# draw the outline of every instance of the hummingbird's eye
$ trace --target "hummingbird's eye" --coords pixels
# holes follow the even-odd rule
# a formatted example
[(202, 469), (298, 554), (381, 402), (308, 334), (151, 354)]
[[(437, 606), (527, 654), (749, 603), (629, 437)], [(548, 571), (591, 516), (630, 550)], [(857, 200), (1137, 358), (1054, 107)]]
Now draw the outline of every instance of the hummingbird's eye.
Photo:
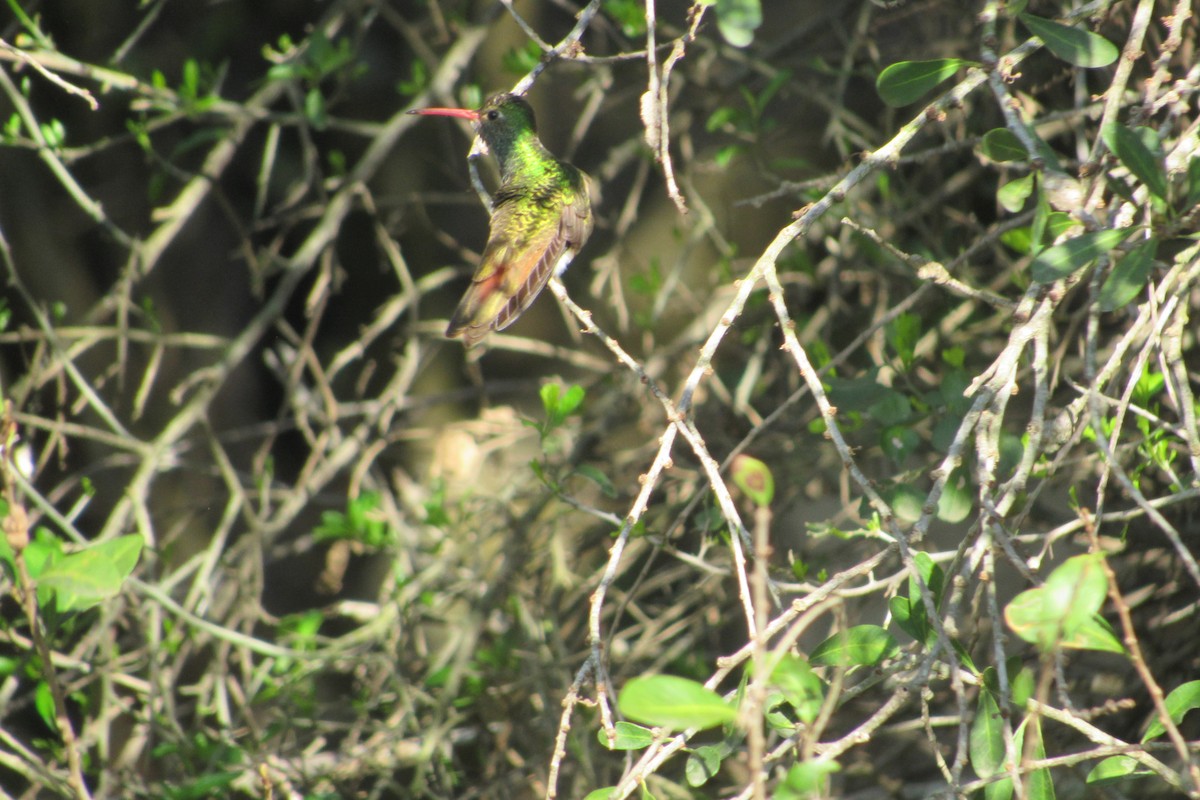
[(498, 119), (500, 115), (498, 111), (493, 109), (488, 111), (486, 115), (489, 121), (494, 121)]

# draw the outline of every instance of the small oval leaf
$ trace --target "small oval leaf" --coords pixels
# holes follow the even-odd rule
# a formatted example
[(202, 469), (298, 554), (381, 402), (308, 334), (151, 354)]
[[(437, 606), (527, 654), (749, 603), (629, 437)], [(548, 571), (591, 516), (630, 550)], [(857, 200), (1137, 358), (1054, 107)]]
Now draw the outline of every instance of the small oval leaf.
[(1108, 583), (1103, 567), (1103, 555), (1096, 553), (1071, 557), (1051, 572), (1044, 585), (1047, 592), (1047, 600), (1061, 616), (1064, 632), (1067, 637), (1100, 610), (1107, 597)]
[(939, 497), (936, 516), (939, 520), (953, 524), (959, 523), (968, 517), (972, 511), (974, 499), (969, 482), (963, 474), (953, 474), (944, 486), (942, 493)]
[(1139, 295), (1145, 286), (1154, 263), (1157, 245), (1157, 240), (1151, 239), (1136, 246), (1119, 261), (1105, 281), (1099, 293), (1098, 299), (1101, 311), (1110, 312), (1123, 307)]
[(1070, 558), (1052, 572), (1043, 586), (1021, 592), (1005, 607), (1004, 614), (1007, 624), (1019, 637), (1036, 645), (1045, 652), (1060, 647), (1123, 653), (1123, 647), (1110, 627), (1097, 613), (1107, 598), (1107, 579), (1102, 566), (1103, 555), (1088, 554)]
[(1115, 782), (1142, 775), (1152, 774), (1149, 770), (1139, 767), (1138, 762), (1131, 757), (1119, 755), (1103, 759), (1089, 772), (1086, 778), (1086, 784), (1101, 784)]
[(835, 760), (813, 759), (793, 765), (789, 770), (773, 796), (774, 800), (796, 800), (818, 796), (825, 796), (828, 791), (827, 777), (834, 772), (840, 771), (841, 767)]
[(1186, 205), (1190, 206), (1200, 203), (1200, 157), (1194, 157), (1188, 162), (1187, 173)]
[(635, 678), (629, 681), (619, 694), (618, 708), (625, 716), (649, 725), (678, 729), (709, 728), (734, 721), (737, 710), (713, 691), (694, 681), (674, 676), (656, 675)]
[(608, 749), (615, 750), (638, 750), (643, 749), (651, 745), (655, 738), (652, 730), (639, 725), (625, 721), (619, 721), (614, 724), (615, 734), (615, 740), (610, 744), (606, 731), (602, 728), (597, 730), (597, 736), (601, 745)]
[(879, 74), (876, 84), (877, 91), (884, 102), (891, 106), (896, 107), (907, 105), (916, 101), (939, 84), (951, 77), (963, 66), (974, 63), (959, 59), (949, 58), (924, 61), (905, 61), (890, 65)]
[(1026, 175), (1011, 181), (1000, 188), (997, 193), (997, 200), (1003, 208), (1011, 213), (1018, 213), (1024, 206), (1026, 201), (1032, 194), (1034, 187), (1034, 178), (1032, 173)]
[(1033, 261), (1031, 265), (1031, 276), (1034, 281), (1040, 283), (1049, 283), (1066, 277), (1083, 268), (1102, 255), (1106, 254), (1126, 239), (1133, 232), (1129, 227), (1120, 229), (1110, 229), (1087, 233), (1042, 250)]
[(1024, 161), (1028, 159), (1028, 153), (1016, 135), (1007, 128), (995, 128), (985, 133), (980, 142), (981, 149), (984, 155), (993, 161), (1002, 163), (1016, 161)]
[[(1200, 707), (1200, 679), (1182, 684), (1168, 694), (1164, 702), (1166, 708), (1173, 722), (1178, 725), (1189, 711)], [(1155, 718), (1151, 723), (1142, 739), (1143, 744), (1165, 733), (1165, 728), (1160, 719)]]
[(124, 579), (111, 559), (91, 549), (85, 550), (65, 556), (43, 572), (36, 583), (40, 603), (48, 604), (52, 595), (60, 612), (87, 610), (118, 594)]
[(809, 658), (810, 664), (816, 666), (851, 666), (855, 665), (872, 666), (898, 653), (898, 646), (893, 636), (881, 627), (873, 625), (859, 625), (835, 634), (821, 643), (814, 649)]
[(775, 488), (772, 472), (765, 463), (755, 458), (740, 453), (733, 461), (731, 472), (734, 483), (743, 494), (759, 508), (768, 508), (772, 500)]
[(716, 775), (720, 768), (723, 760), (733, 753), (733, 749), (726, 741), (715, 744), (696, 747), (688, 757), (685, 767), (685, 774), (689, 786), (696, 787), (702, 786), (710, 779)]
[(759, 0), (715, 0), (718, 29), (724, 39), (731, 45), (737, 47), (745, 47), (752, 43), (755, 32), (762, 23), (762, 12)]
[(1126, 655), (1126, 650), (1109, 623), (1100, 614), (1094, 614), (1074, 629), (1071, 636), (1065, 637), (1061, 643), (1064, 648), (1090, 650)]
[(979, 692), (976, 713), (969, 732), (969, 754), (971, 766), (980, 777), (986, 779), (998, 774), (1003, 768), (1005, 749), (1003, 737), (1003, 722), (998, 705), (991, 691), (982, 687)]
[(1063, 60), (1081, 67), (1090, 68), (1107, 66), (1117, 59), (1119, 52), (1115, 45), (1097, 34), (1028, 14), (1020, 14), (1019, 19), (1032, 33), (1040, 39), (1053, 54)]
[(1150, 129), (1144, 128), (1139, 131), (1117, 124), (1104, 129), (1103, 136), (1105, 143), (1127, 169), (1144, 184), (1150, 193), (1161, 200), (1167, 200), (1168, 184), (1163, 159), (1160, 153), (1156, 153), (1146, 143), (1147, 139), (1154, 140), (1154, 133)]
[(803, 722), (810, 724), (816, 719), (824, 700), (824, 685), (820, 678), (813, 672), (808, 662), (802, 658), (789, 653), (784, 655), (772, 672), (771, 683), (780, 689), (785, 699), (793, 708)]

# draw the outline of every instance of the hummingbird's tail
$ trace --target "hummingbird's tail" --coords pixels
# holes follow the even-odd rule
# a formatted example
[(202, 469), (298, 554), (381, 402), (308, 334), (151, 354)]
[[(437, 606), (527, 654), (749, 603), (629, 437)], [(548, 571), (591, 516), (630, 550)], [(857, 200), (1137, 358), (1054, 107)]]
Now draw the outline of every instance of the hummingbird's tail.
[(484, 299), (480, 297), (476, 287), (472, 286), (460, 302), (448, 325), (445, 335), (449, 338), (462, 337), (464, 346), (469, 349), (475, 346), (489, 333), (498, 327), (495, 318), (490, 318), (483, 311)]
[[(525, 310), (545, 283), (545, 276), (537, 282), (536, 289), (529, 280), (514, 287), (506, 287), (505, 277), (512, 277), (506, 270), (500, 269), (480, 280), (474, 281), (462, 298), (447, 327), (446, 336), (452, 338), (461, 336), (466, 348), (471, 349), (491, 332), (507, 327)], [(529, 278), (537, 278), (536, 273)]]
[[(575, 254), (575, 248), (557, 252), (546, 252), (533, 267), (523, 281), (517, 282), (519, 271), (507, 266), (492, 271), (481, 279), (477, 277), (462, 298), (447, 327), (446, 336), (450, 338), (462, 336), (465, 347), (471, 348), (492, 331), (501, 330), (514, 322), (532, 303), (543, 289), (552, 274), (561, 274)], [(552, 259), (546, 256), (557, 256)]]

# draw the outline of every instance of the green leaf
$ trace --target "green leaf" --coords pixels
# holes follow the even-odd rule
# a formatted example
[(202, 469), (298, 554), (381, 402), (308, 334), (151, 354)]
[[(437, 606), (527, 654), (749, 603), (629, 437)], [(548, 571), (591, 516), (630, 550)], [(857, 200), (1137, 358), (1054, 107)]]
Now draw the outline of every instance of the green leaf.
[(1167, 200), (1168, 185), (1162, 153), (1148, 146), (1147, 141), (1154, 142), (1158, 138), (1152, 129), (1142, 128), (1135, 130), (1119, 124), (1114, 124), (1103, 130), (1103, 138), (1106, 144), (1128, 170), (1145, 185), (1151, 194), (1161, 200)]
[(919, 551), (912, 556), (918, 573), (910, 574), (907, 584), (906, 597), (892, 598), (891, 609), (898, 625), (917, 641), (928, 644), (934, 635), (934, 628), (929, 624), (927, 611), (922, 596), (922, 583), (930, 594), (935, 607), (940, 605), (944, 588), (944, 573), (927, 552)]
[(1111, 783), (1139, 776), (1154, 774), (1149, 770), (1141, 767), (1133, 757), (1119, 755), (1107, 758), (1099, 762), (1088, 774), (1086, 778), (1086, 784), (1100, 784)]
[(899, 424), (884, 429), (880, 436), (880, 447), (886, 455), (898, 464), (902, 462), (919, 447), (921, 442), (919, 434), (909, 425)]
[(610, 800), (618, 787), (613, 786), (611, 787), (606, 787), (594, 790), (585, 796), (583, 800)]
[[(523, 47), (513, 48), (502, 55), (501, 60), (505, 69), (514, 74), (522, 74), (534, 68), (539, 62), (541, 55), (541, 50), (536, 41), (529, 41)], [(474, 103), (466, 107), (474, 107)]]
[(40, 680), (36, 685), (34, 695), (34, 703), (35, 709), (46, 726), (57, 733), (58, 729), (56, 710), (52, 692), (46, 680)]
[(143, 538), (137, 534), (128, 534), (91, 546), (95, 551), (111, 560), (114, 567), (123, 580), (131, 574), (136, 566), (143, 548), (144, 542)]
[[(734, 123), (737, 118), (743, 114), (742, 111), (731, 106), (719, 106), (710, 116), (707, 121), (705, 127), (708, 132), (714, 132), (722, 128), (727, 125)], [(641, 278), (643, 276), (631, 276), (631, 280), (636, 277)]]
[(564, 393), (562, 387), (556, 383), (549, 383), (542, 386), (539, 393), (547, 420), (542, 431), (544, 435), (563, 424), (566, 418), (577, 411), (585, 397), (585, 390), (577, 385), (570, 386)]
[(1000, 188), (997, 193), (997, 200), (1003, 208), (1011, 213), (1017, 213), (1024, 207), (1025, 203), (1034, 191), (1034, 177), (1031, 173), (1009, 182)]
[(723, 38), (733, 47), (745, 47), (752, 43), (755, 32), (762, 23), (762, 10), (759, 0), (716, 0), (717, 26)]
[[(1200, 680), (1183, 683), (1168, 694), (1165, 700), (1165, 705), (1172, 721), (1178, 726), (1189, 711), (1200, 707)], [(1145, 743), (1163, 734), (1166, 730), (1160, 719), (1155, 718), (1148, 727), (1146, 732), (1141, 741)]]
[(1107, 581), (1101, 565), (1102, 554), (1086, 554), (1069, 559), (1053, 571), (1043, 586), (1020, 593), (1004, 608), (1005, 621), (1019, 637), (1036, 645), (1045, 652), (1060, 647), (1097, 650), (1120, 653), (1124, 650), (1110, 627), (1097, 613), (1107, 597)]
[(561, 386), (556, 383), (549, 383), (542, 386), (538, 393), (542, 401), (544, 413), (548, 418), (552, 418), (557, 415), (560, 404)]
[(951, 643), (960, 662), (960, 664), (972, 674), (978, 675), (979, 671), (965, 646), (957, 639), (952, 638)]
[(1141, 293), (1147, 282), (1154, 263), (1157, 245), (1157, 239), (1148, 239), (1130, 250), (1116, 265), (1106, 279), (1099, 293), (1098, 300), (1101, 311), (1110, 312), (1125, 306)]
[(893, 488), (890, 492), (885, 492), (885, 499), (892, 508), (896, 516), (904, 522), (914, 522), (920, 518), (925, 498), (924, 493), (907, 484), (903, 484)]
[[(781, 69), (774, 74), (766, 86), (759, 94), (757, 100), (757, 108), (760, 113), (780, 90), (792, 81), (794, 75), (792, 71), (788, 69)], [(806, 162), (801, 166), (807, 166)]]
[(973, 510), (973, 497), (965, 472), (956, 469), (944, 485), (942, 493), (939, 497), (936, 517), (941, 521), (953, 524), (963, 521)]
[(895, 107), (907, 105), (916, 101), (939, 84), (953, 76), (960, 68), (975, 63), (954, 58), (923, 61), (905, 61), (890, 65), (879, 74), (876, 83), (877, 92), (887, 105)]
[(827, 789), (827, 778), (829, 774), (840, 771), (840, 765), (835, 761), (817, 759), (802, 762), (791, 767), (773, 795), (773, 800), (798, 800), (815, 796), (823, 796)]
[(1046, 609), (1047, 603), (1045, 591), (1040, 587), (1021, 592), (1006, 605), (1004, 612), (1007, 624), (1021, 639), (1050, 648), (1053, 644), (1058, 632), (1056, 624), (1056, 615)]
[(1012, 228), (1004, 231), (999, 238), (1002, 243), (1020, 255), (1025, 255), (1030, 253), (1032, 249), (1032, 245), (1033, 233), (1030, 227), (1026, 226), (1016, 228)]
[(1079, 227), (1078, 223), (1065, 212), (1055, 211), (1047, 214), (1045, 221), (1045, 229), (1048, 234), (1052, 241), (1073, 228)]
[[(1029, 775), (1026, 790), (1026, 796), (1031, 800), (1055, 800), (1055, 792), (1052, 778), (1049, 769), (1045, 767), (1041, 767), (1032, 771)], [(1039, 720), (1035, 719), (1031, 728), (1035, 739), (1033, 750), (1033, 758), (1039, 760), (1047, 758)]]
[(873, 625), (859, 625), (835, 634), (818, 645), (810, 654), (809, 663), (815, 666), (850, 666), (855, 665), (872, 666), (898, 653), (898, 646), (893, 636), (881, 627)]
[(1062, 646), (1075, 650), (1098, 650), (1104, 652), (1115, 652), (1122, 655), (1127, 651), (1108, 621), (1098, 614), (1094, 614), (1082, 624), (1073, 636), (1062, 640)]
[[(43, 527), (38, 527), (24, 551), (24, 557), (31, 576), (36, 581), (43, 569), (62, 556), (62, 541)], [(6, 536), (0, 535), (0, 561), (6, 565), (13, 576), (16, 572), (14, 555)], [(0, 520), (8, 515), (8, 505), (0, 498)]]
[(207, 800), (213, 797), (228, 797), (234, 795), (228, 788), (242, 776), (242, 772), (234, 770), (214, 770), (205, 773), (200, 776), (168, 790), (164, 794), (164, 800)]
[(1016, 135), (1007, 128), (995, 128), (985, 133), (980, 142), (980, 147), (983, 154), (993, 161), (1001, 163), (1016, 161), (1024, 161), (1029, 158), (1029, 154)]
[(65, 143), (66, 136), (64, 124), (56, 118), (47, 123), (41, 123), (38, 128), (48, 148), (55, 149), (62, 147)]
[(764, 720), (771, 730), (783, 736), (789, 736), (795, 732), (797, 727), (793, 720), (794, 712), (790, 715), (784, 712), (783, 707), (791, 708), (783, 693), (776, 690), (768, 693), (764, 701), (763, 712)]
[(675, 676), (658, 675), (633, 678), (619, 693), (618, 708), (626, 717), (651, 725), (675, 729), (708, 728), (731, 722), (736, 718), (736, 709), (716, 693), (697, 682)]
[(885, 68), (875, 80), (875, 89), (886, 104), (893, 107), (906, 106), (917, 101), (943, 81), (953, 77), (963, 66), (973, 66), (975, 62), (958, 59), (933, 59), (929, 61), (901, 61)]
[(888, 324), (886, 331), (887, 340), (889, 344), (900, 358), (902, 363), (906, 369), (910, 368), (915, 358), (915, 348), (922, 334), (922, 321), (919, 315), (905, 312)]
[[(980, 150), (983, 155), (998, 163), (1030, 161), (1031, 155), (1017, 135), (1009, 128), (995, 128), (984, 134), (980, 141)], [(1048, 169), (1061, 170), (1058, 157), (1052, 148), (1032, 131), (1028, 129), (1027, 134), (1032, 138), (1036, 156), (1041, 158)]]
[(869, 374), (853, 379), (827, 379), (830, 402), (838, 408), (839, 412), (854, 411), (866, 411), (895, 390), (881, 384), (875, 379), (876, 371), (872, 370)]
[(913, 554), (913, 560), (920, 578), (919, 583), (916, 576), (910, 575), (908, 581), (908, 598), (915, 603), (920, 602), (922, 581), (931, 594), (936, 608), (941, 603), (944, 587), (945, 576), (942, 570), (928, 553), (923, 551), (918, 551)]
[(890, 426), (907, 422), (911, 419), (913, 412), (912, 406), (907, 397), (898, 391), (888, 389), (883, 395), (879, 401), (868, 407), (867, 412), (871, 419), (883, 426)]
[(653, 732), (648, 728), (625, 721), (619, 721), (614, 724), (616, 739), (610, 744), (606, 731), (602, 728), (598, 730), (597, 734), (600, 744), (609, 749), (616, 750), (638, 750), (643, 749), (651, 745), (655, 739)]
[(909, 599), (896, 596), (889, 599), (889, 610), (896, 624), (918, 642), (925, 642), (928, 636), (929, 628), (926, 615), (922, 604), (914, 604)]
[(142, 545), (141, 536), (131, 534), (90, 546), (84, 550), (63, 556), (43, 571), (37, 580), (39, 601), (49, 603), (52, 597), (56, 600), (57, 609), (62, 612), (88, 609), (116, 595), (136, 564)]
[[(969, 755), (971, 766), (980, 778), (987, 779), (999, 774), (1004, 769), (1005, 747), (1003, 735), (1003, 719), (993, 693), (985, 687), (980, 687), (976, 713), (969, 732)], [(990, 667), (985, 671), (985, 676), (994, 674), (994, 669)], [(1008, 787), (1010, 794), (1012, 788), (1010, 783)]]
[(560, 405), (560, 412), (564, 417), (575, 413), (579, 408), (585, 398), (585, 391), (580, 385), (571, 385), (563, 396)]
[(731, 475), (734, 483), (743, 494), (759, 508), (768, 508), (772, 500), (775, 486), (772, 473), (765, 463), (755, 458), (740, 453), (734, 458), (731, 469)]
[(326, 109), (325, 99), (319, 88), (314, 87), (306, 93), (304, 101), (305, 116), (311, 125), (318, 130), (324, 129), (328, 123), (328, 117)]
[(1024, 708), (1028, 700), (1032, 697), (1035, 690), (1036, 680), (1032, 669), (1027, 666), (1020, 666), (1020, 659), (1014, 658), (1009, 661), (1010, 690), (1013, 706), (1017, 708)]
[(1120, 56), (1116, 46), (1099, 35), (1078, 28), (1065, 25), (1043, 18), (1023, 13), (1019, 17), (1022, 23), (1036, 36), (1041, 39), (1048, 49), (1059, 58), (1080, 67), (1093, 68), (1106, 66), (1114, 62)]
[(1063, 634), (1069, 637), (1084, 623), (1100, 610), (1107, 598), (1108, 584), (1103, 567), (1103, 554), (1092, 553), (1071, 557), (1051, 572), (1043, 587), (1047, 593), (1047, 601), (1059, 610)]
[(824, 683), (813, 671), (808, 661), (789, 652), (781, 659), (772, 672), (770, 682), (781, 691), (786, 701), (794, 708), (799, 719), (808, 724), (812, 723), (817, 717), (824, 699)]
[(612, 498), (616, 498), (618, 494), (616, 487), (603, 471), (593, 465), (583, 464), (575, 468), (575, 473), (589, 480), (597, 485), (602, 493), (607, 497)]
[(1052, 211), (1044, 186), (1039, 182), (1037, 199), (1034, 217), (1030, 227), (1030, 245), (1029, 252), (1036, 256), (1044, 247), (1046, 233)]
[(689, 786), (696, 787), (702, 786), (710, 779), (717, 774), (724, 759), (733, 753), (733, 748), (726, 740), (716, 744), (697, 747), (690, 753), (685, 765), (685, 775)]
[(1194, 157), (1188, 162), (1187, 175), (1187, 192), (1186, 205), (1190, 207), (1200, 203), (1200, 157)]
[(1132, 232), (1132, 228), (1120, 228), (1086, 233), (1045, 249), (1036, 256), (1031, 265), (1031, 276), (1034, 281), (1040, 283), (1049, 283), (1066, 277), (1083, 268), (1101, 256), (1108, 253), (1126, 239)]

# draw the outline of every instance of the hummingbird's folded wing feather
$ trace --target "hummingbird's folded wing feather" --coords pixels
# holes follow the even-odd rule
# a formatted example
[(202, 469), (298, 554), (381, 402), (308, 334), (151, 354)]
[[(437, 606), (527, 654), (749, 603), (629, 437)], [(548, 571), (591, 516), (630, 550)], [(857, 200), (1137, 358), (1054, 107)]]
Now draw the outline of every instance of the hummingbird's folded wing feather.
[[(470, 348), (491, 331), (506, 328), (529, 306), (541, 291), (565, 253), (572, 256), (590, 233), (592, 222), (587, 194), (573, 191), (570, 200), (560, 207), (558, 221), (529, 213), (529, 207), (518, 202), (518, 197), (498, 193), (490, 225), (489, 240), (471, 284), (451, 320), (446, 335), (450, 337), (462, 335), (466, 346)], [(548, 201), (544, 207), (547, 211), (553, 206)]]

